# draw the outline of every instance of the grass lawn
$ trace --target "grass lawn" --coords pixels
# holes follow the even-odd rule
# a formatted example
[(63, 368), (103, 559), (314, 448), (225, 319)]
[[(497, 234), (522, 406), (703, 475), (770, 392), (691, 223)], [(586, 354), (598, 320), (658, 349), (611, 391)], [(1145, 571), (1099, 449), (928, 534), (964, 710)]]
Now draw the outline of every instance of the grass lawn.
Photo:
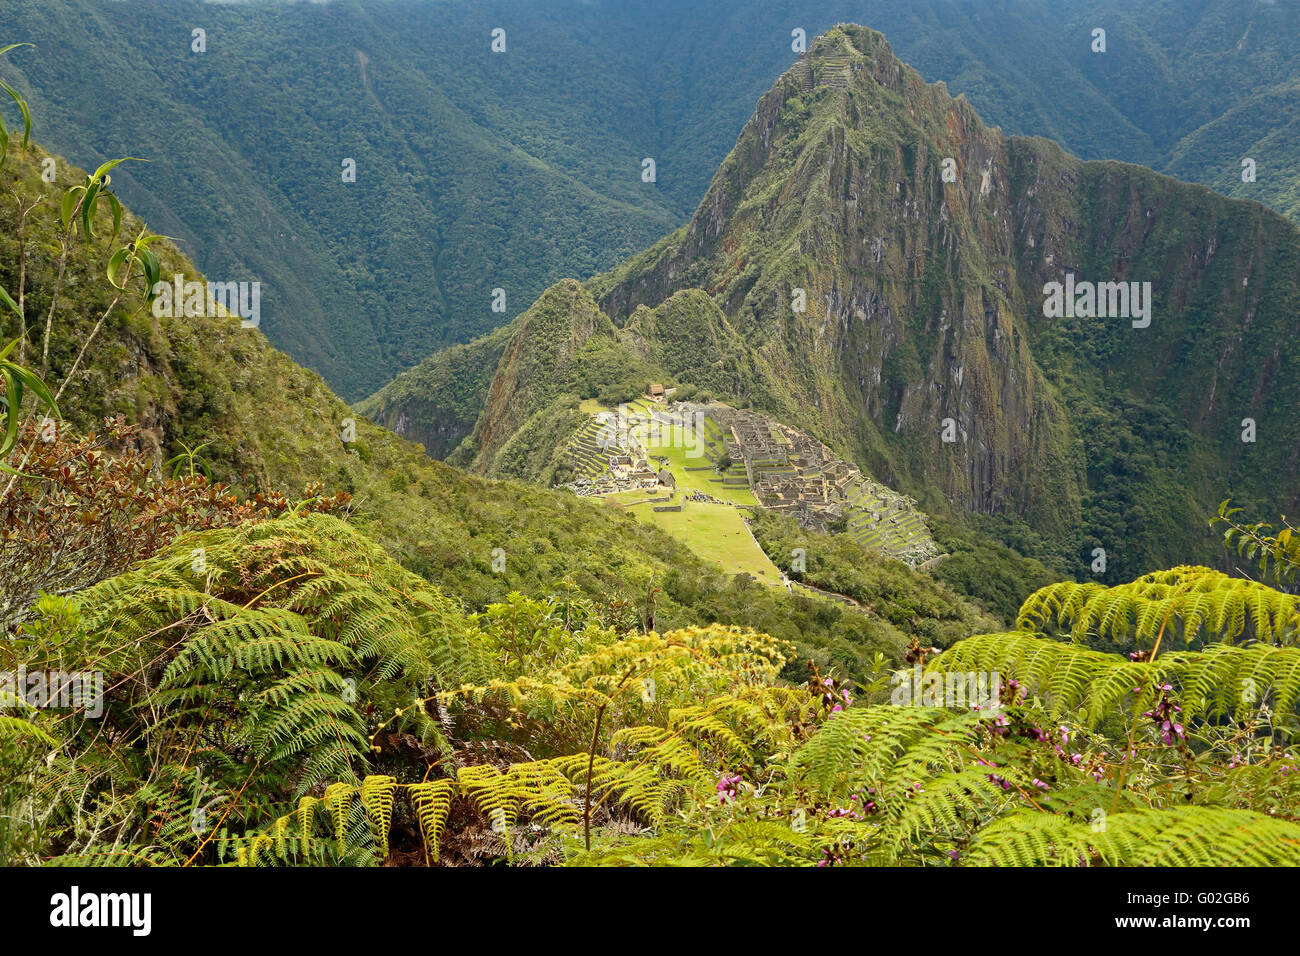
[[(757, 505), (757, 500), (747, 486), (726, 486), (710, 480), (719, 477), (711, 467), (705, 471), (687, 471), (687, 467), (706, 467), (710, 462), (703, 452), (703, 436), (683, 435), (682, 429), (660, 424), (656, 442), (650, 442), (647, 428), (643, 425), (633, 430), (651, 456), (664, 456), (677, 484), (677, 493), (669, 504), (684, 506), (682, 512), (655, 512), (646, 499), (666, 495), (666, 490), (625, 492), (602, 496), (601, 500), (611, 507), (626, 508), (642, 520), (656, 524), (685, 543), (704, 559), (717, 563), (729, 574), (747, 573), (770, 586), (780, 587), (781, 574), (755, 541), (743, 521), (742, 512), (731, 505)], [(731, 504), (687, 503), (684, 498), (693, 488)], [(642, 415), (659, 406), (646, 399), (628, 403), (628, 414)], [(587, 415), (609, 410), (592, 400), (585, 400), (579, 409)], [(721, 430), (709, 419), (703, 427), (709, 436), (720, 436)], [(733, 475), (743, 476), (743, 470), (733, 469)]]
[[(630, 510), (641, 519), (655, 523), (684, 542), (703, 558), (718, 564), (729, 574), (749, 573), (758, 580), (772, 586), (780, 586), (781, 574), (755, 541), (744, 523), (741, 512), (733, 506), (685, 502), (681, 512), (654, 512), (651, 504), (630, 505)], [(683, 497), (679, 494), (673, 503), (681, 503)]]
[[(649, 446), (650, 455), (661, 455), (669, 459), (668, 469), (673, 473), (679, 492), (685, 494), (695, 489), (730, 503), (745, 505), (757, 505), (757, 500), (747, 485), (728, 486), (713, 480), (720, 476), (711, 468), (706, 471), (687, 471), (687, 467), (701, 467), (710, 465), (708, 459), (702, 455), (688, 458), (688, 449), (680, 447)], [(733, 468), (730, 474), (743, 478), (743, 469)]]
[[(637, 490), (605, 494), (591, 500), (605, 503), (612, 507), (625, 508), (643, 502), (652, 497), (663, 497), (669, 494), (669, 490), (661, 489)], [(668, 502), (655, 502), (659, 504), (675, 504), (676, 500)]]
[[(657, 433), (658, 443), (646, 442), (648, 429), (641, 429), (640, 437), (646, 445), (649, 454), (667, 457), (668, 468), (674, 476), (678, 490), (684, 495), (694, 489), (731, 503), (745, 505), (758, 505), (757, 499), (746, 485), (730, 486), (711, 480), (719, 477), (711, 467), (705, 471), (687, 471), (687, 468), (706, 467), (711, 464), (705, 454), (704, 434), (688, 430), (685, 437), (681, 428), (660, 424)], [(734, 467), (729, 474), (744, 478), (744, 470)]]

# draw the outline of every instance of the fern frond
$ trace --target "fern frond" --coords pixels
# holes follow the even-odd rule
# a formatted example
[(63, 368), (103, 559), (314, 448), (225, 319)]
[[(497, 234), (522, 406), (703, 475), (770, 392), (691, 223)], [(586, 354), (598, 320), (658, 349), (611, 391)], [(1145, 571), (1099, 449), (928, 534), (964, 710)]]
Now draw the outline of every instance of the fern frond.
[(1179, 635), (1185, 643), (1216, 641), (1232, 643), (1242, 639), (1291, 644), (1300, 632), (1300, 596), (1289, 595), (1254, 581), (1232, 577), (1205, 567), (1183, 566), (1149, 574), (1127, 584), (1108, 588), (1094, 583), (1061, 582), (1039, 589), (1024, 602), (1017, 619), (1017, 630), (1049, 634), (1064, 629), (1076, 642), (1102, 638), (1120, 642), (1132, 639), (1150, 642), (1164, 628), (1168, 637)]
[(1020, 866), (1300, 866), (1300, 825), (1249, 811), (1195, 806), (1178, 809), (1112, 814), (1100, 824), (1075, 823), (1064, 817), (1029, 811), (1013, 814), (987, 826), (972, 845), (966, 862), (977, 865)]

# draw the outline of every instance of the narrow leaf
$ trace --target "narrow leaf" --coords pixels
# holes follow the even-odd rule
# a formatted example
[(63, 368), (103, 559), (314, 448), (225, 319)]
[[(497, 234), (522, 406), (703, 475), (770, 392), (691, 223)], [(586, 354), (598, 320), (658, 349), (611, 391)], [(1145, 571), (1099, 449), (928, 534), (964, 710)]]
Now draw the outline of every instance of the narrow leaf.
[(119, 271), (126, 260), (129, 254), (128, 248), (124, 247), (116, 251), (109, 261), (106, 271), (107, 277), (111, 284), (120, 289), (124, 289), (124, 285), (118, 281), (118, 275)]
[(70, 226), (73, 214), (76, 207), (78, 193), (84, 191), (85, 187), (81, 185), (77, 185), (69, 188), (66, 192), (62, 200), (61, 211), (61, 216), (63, 228), (66, 232)]
[(17, 304), (7, 292), (0, 286), (0, 303), (7, 306), (20, 318), (22, 318), (22, 313)]
[(97, 182), (101, 181), (106, 173), (122, 163), (129, 161), (147, 162), (147, 160), (131, 157), (126, 157), (106, 162), (99, 167), (91, 177), (91, 179)]
[(92, 237), (93, 219), (95, 214), (100, 184), (96, 182), (91, 184), (87, 189), (81, 208), (81, 216), (83, 232), (83, 238), (88, 242)]
[(109, 242), (110, 246), (114, 243), (119, 233), (123, 214), (121, 203), (113, 193), (109, 192), (104, 194), (109, 203), (113, 219), (113, 227)]

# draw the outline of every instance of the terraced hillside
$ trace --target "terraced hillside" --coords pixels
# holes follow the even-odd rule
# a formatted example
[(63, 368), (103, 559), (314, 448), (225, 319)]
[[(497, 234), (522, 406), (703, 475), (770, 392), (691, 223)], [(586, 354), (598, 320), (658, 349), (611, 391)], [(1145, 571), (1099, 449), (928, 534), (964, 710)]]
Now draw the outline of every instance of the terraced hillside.
[(570, 467), (569, 480), (584, 480), (594, 484), (609, 473), (612, 450), (605, 439), (605, 430), (599, 417), (594, 415), (585, 421), (568, 441), (562, 459)]
[(863, 475), (860, 481), (849, 488), (845, 510), (845, 533), (861, 546), (876, 550), (914, 566), (930, 561), (938, 555), (938, 550), (921, 512), (917, 510), (915, 501)]
[(569, 440), (563, 454), (571, 469), (559, 484), (581, 495), (617, 496), (658, 506), (646, 514), (651, 517), (678, 511), (691, 504), (765, 509), (793, 517), (802, 526), (816, 531), (839, 530), (861, 545), (915, 567), (936, 557), (939, 552), (916, 502), (861, 473), (803, 430), (787, 426), (757, 412), (720, 403), (696, 404), (682, 401), (663, 405), (644, 400), (611, 409), (586, 403), (590, 416)]

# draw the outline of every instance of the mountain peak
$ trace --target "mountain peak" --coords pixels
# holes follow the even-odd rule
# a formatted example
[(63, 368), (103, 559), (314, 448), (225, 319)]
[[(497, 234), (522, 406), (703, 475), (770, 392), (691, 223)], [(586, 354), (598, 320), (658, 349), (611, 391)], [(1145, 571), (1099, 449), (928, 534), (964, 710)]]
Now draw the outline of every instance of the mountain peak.
[[(1191, 350), (1188, 337), (1213, 301), (1216, 326), (1253, 340), (1249, 353), (1265, 356), (1287, 337), (1285, 310), (1269, 309), (1270, 333), (1260, 331), (1256, 281), (1284, 296), (1281, 277), (1250, 275), (1260, 229), (1288, 260), (1300, 245), (1295, 225), (1253, 204), (1225, 199), (1135, 166), (1077, 160), (1046, 139), (1009, 138), (983, 123), (969, 104), (900, 63), (881, 34), (852, 24), (829, 30), (764, 94), (687, 227), (589, 285), (601, 307), (615, 322), (691, 286), (708, 292), (761, 367), (775, 371), (780, 412), (865, 465), (881, 480), (973, 512), (1006, 515), (1079, 548), (1081, 530), (1109, 519), (1087, 515), (1085, 498), (1106, 499), (1086, 477), (1081, 445), (1092, 429), (1129, 428), (1119, 407), (1157, 405), (1171, 421), (1196, 422), (1184, 446), (1240, 463), (1242, 481), (1254, 480), (1226, 430), (1246, 412), (1207, 403), (1208, 390), (1188, 388), (1185, 363), (1196, 364), (1205, 382), (1222, 378), (1214, 363), (1234, 362), (1233, 381), (1264, 384), (1265, 371), (1232, 346), (1212, 355)], [(1069, 275), (1091, 284), (1139, 283), (1160, 316), (1158, 327), (1142, 330), (1128, 321), (1053, 321), (1044, 315), (1044, 289)], [(1155, 523), (1126, 532), (1152, 548), (1167, 548)], [(1245, 389), (1237, 399), (1245, 409), (1257, 403)], [(1275, 427), (1297, 431), (1279, 415)]]
[[(570, 296), (580, 317), (603, 313), (621, 333), (596, 334), (554, 387), (580, 395), (641, 374), (661, 374), (762, 410), (815, 436), (878, 480), (915, 496), (928, 512), (975, 512), (1046, 537), (1066, 560), (1076, 561), (1089, 540), (1135, 555), (1124, 574), (1198, 548), (1197, 519), (1216, 502), (1154, 491), (1163, 486), (1267, 491), (1259, 476), (1290, 467), (1300, 425), (1284, 413), (1273, 370), (1296, 355), (1288, 318), (1300, 305), (1285, 268), (1263, 269), (1260, 263), (1300, 260), (1300, 236), (1292, 223), (1256, 204), (1229, 200), (1134, 165), (1080, 161), (1046, 139), (1010, 138), (982, 122), (969, 104), (900, 62), (881, 33), (843, 24), (821, 35), (760, 100), (688, 224), (584, 287), (592, 302)], [(552, 447), (573, 424), (553, 409), (549, 417), (494, 428), (490, 459), (471, 443), (452, 459), (497, 474), (546, 473), (517, 463)], [(1045, 309), (1046, 289), (1072, 286), (1139, 290), (1150, 327), (1085, 311), (1058, 319)], [(1254, 449), (1235, 440), (1231, 427), (1245, 416), (1284, 439)], [(530, 345), (495, 369), (493, 392), (508, 385)], [(1148, 497), (1133, 510), (1124, 474), (1142, 472)], [(1124, 463), (1097, 469), (1084, 449), (1094, 447)], [(1136, 462), (1124, 448), (1160, 447), (1159, 455)]]

